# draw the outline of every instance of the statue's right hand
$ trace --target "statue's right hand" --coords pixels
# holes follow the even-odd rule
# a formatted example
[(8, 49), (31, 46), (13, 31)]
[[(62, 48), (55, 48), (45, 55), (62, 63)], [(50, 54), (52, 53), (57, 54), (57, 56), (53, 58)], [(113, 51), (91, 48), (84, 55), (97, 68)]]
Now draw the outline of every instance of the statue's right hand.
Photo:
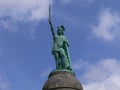
[(52, 25), (52, 23), (49, 19), (49, 24)]

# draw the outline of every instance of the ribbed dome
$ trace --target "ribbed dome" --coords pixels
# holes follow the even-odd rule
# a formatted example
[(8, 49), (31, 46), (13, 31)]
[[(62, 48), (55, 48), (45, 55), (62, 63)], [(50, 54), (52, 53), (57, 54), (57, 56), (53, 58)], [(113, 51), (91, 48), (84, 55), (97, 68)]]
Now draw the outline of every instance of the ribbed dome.
[(83, 90), (82, 86), (78, 79), (77, 80), (75, 76), (72, 72), (64, 71), (57, 71), (49, 75), (49, 78), (46, 82), (43, 87), (43, 90)]

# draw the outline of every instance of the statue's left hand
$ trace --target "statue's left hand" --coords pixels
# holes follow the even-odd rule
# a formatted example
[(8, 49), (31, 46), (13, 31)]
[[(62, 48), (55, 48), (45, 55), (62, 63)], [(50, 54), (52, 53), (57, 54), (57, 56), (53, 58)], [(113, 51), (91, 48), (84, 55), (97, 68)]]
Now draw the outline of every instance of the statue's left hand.
[(66, 41), (65, 43), (69, 48), (69, 45)]

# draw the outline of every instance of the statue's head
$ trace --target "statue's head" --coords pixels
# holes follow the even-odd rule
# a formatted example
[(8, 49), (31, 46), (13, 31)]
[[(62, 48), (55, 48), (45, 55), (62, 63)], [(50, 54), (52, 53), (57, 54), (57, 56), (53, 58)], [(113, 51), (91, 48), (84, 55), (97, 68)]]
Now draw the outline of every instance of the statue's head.
[(64, 35), (64, 33), (65, 29), (63, 25), (62, 24), (59, 28), (59, 26), (57, 27), (58, 29), (57, 34), (60, 35)]

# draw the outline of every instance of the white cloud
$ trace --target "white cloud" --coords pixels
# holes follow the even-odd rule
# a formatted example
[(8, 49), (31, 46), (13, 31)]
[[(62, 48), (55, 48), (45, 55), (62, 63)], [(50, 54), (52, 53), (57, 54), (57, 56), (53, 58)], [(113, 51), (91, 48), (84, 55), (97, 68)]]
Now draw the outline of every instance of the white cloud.
[(38, 25), (40, 20), (43, 20), (48, 18), (48, 10), (49, 4), (52, 4), (53, 2), (53, 0), (0, 0), (0, 30), (7, 30), (8, 32), (12, 32), (21, 33), (21, 35), (25, 35), (23, 36), (30, 38), (28, 39), (33, 39), (36, 37), (35, 33), (36, 35), (36, 30), (35, 30), (37, 25)]
[(86, 68), (84, 67), (89, 65), (89, 63), (84, 61), (84, 63), (81, 59), (79, 60), (75, 63), (72, 65), (73, 70), (80, 70), (84, 68)]
[(48, 68), (47, 70), (43, 71), (40, 75), (40, 77), (45, 77), (49, 75), (52, 70), (52, 68)]
[(16, 20), (16, 19), (19, 20), (39, 20), (44, 19), (48, 17), (48, 7), (50, 3), (52, 3), (53, 0), (0, 0), (0, 17), (9, 17)]
[(9, 90), (9, 84), (0, 80), (0, 90)]
[(111, 59), (107, 58), (109, 59), (103, 59), (99, 61), (96, 63), (95, 63), (84, 65), (85, 69), (84, 68), (80, 68), (85, 70), (83, 75), (80, 77), (82, 80), (84, 84), (83, 85), (84, 90), (120, 90), (120, 82), (119, 84), (120, 78), (120, 61), (116, 59)]
[(10, 83), (7, 82), (9, 81), (6, 81), (3, 77), (3, 75), (1, 69), (0, 70), (0, 90), (10, 90)]
[(116, 11), (113, 11), (109, 9), (105, 9), (101, 11), (99, 15), (99, 23), (98, 21), (97, 25), (93, 26), (93, 33), (98, 37), (104, 40), (111, 41), (113, 41), (120, 36), (120, 30), (119, 32), (120, 28), (120, 13)]
[(17, 26), (16, 28), (16, 23), (12, 21), (8, 20), (1, 20), (0, 23), (0, 27), (11, 32), (15, 32), (18, 31)]

